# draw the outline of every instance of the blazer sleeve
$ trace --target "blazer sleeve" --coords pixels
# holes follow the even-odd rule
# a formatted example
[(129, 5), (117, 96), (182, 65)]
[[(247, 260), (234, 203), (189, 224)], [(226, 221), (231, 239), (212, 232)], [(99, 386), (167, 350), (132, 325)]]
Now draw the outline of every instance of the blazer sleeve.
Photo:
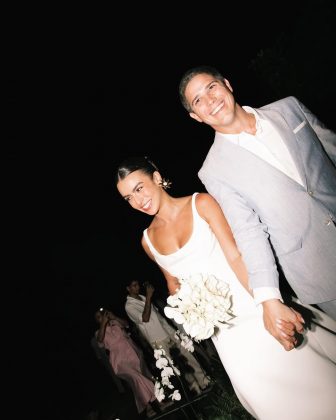
[(208, 191), (219, 203), (231, 228), (239, 249), (247, 268), (249, 276), (249, 288), (254, 289), (260, 287), (270, 287), (279, 288), (279, 275), (275, 261), (274, 255), (269, 240), (269, 236), (267, 226), (261, 222), (258, 216), (241, 195), (234, 190), (226, 183), (219, 179), (207, 176), (201, 170), (198, 175)]
[(301, 109), (305, 116), (308, 122), (311, 126), (315, 132), (319, 139), (326, 153), (336, 167), (336, 133), (329, 129), (304, 105), (297, 99), (295, 98), (298, 105)]

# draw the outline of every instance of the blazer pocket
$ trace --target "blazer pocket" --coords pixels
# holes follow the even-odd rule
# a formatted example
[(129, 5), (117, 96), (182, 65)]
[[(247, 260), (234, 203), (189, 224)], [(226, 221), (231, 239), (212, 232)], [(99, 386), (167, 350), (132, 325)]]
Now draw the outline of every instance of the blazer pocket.
[(294, 135), (295, 134), (303, 128), (307, 123), (308, 122), (304, 121), (300, 123), (293, 131)]
[(300, 236), (295, 242), (291, 241), (289, 244), (288, 242), (288, 246), (278, 246), (277, 249), (276, 253), (278, 257), (280, 257), (288, 255), (297, 251), (302, 248), (302, 239)]

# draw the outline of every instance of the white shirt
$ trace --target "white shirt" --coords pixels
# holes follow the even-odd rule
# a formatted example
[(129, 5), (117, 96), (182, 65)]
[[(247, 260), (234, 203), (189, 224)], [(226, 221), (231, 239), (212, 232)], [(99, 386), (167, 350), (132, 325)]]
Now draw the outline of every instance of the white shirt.
[[(259, 117), (253, 108), (246, 106), (241, 107), (248, 113), (253, 113), (256, 119), (256, 126), (257, 130), (255, 136), (244, 132), (237, 134), (226, 134), (220, 133), (224, 138), (239, 146), (244, 148), (262, 159), (287, 175), (303, 186), (302, 180), (292, 157), (279, 133), (274, 128), (270, 122)], [(255, 303), (259, 304), (265, 301), (273, 298), (282, 300), (281, 294), (279, 289), (270, 287), (260, 287), (253, 289)]]
[(144, 310), (146, 298), (142, 295), (139, 296), (141, 300), (128, 296), (126, 301), (125, 308), (127, 314), (130, 318), (137, 326), (139, 330), (147, 340), (152, 346), (157, 342), (163, 341), (175, 333), (175, 330), (168, 324), (164, 318), (158, 311), (152, 303), (151, 306), (151, 311), (150, 318), (148, 322), (142, 322), (142, 315)]

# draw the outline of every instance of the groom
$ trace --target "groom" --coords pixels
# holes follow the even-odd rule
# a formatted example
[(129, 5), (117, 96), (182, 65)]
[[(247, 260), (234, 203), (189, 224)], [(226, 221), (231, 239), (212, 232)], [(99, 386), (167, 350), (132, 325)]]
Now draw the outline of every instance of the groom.
[(302, 303), (315, 304), (336, 320), (336, 168), (336, 135), (328, 129), (302, 104), (295, 97), (288, 97), (258, 109), (240, 105), (236, 103), (230, 83), (215, 68), (203, 66), (188, 70), (182, 77), (179, 87), (180, 99), (191, 117), (212, 127), (215, 131), (214, 141), (198, 174), (206, 188), (220, 204), (229, 222), (248, 269), (250, 282), (256, 304), (262, 304), (265, 328), (289, 351), (294, 347), (293, 326), (297, 332), (303, 332), (301, 315), (283, 304), (279, 288), (279, 278), (277, 264), (281, 267), (288, 282)]

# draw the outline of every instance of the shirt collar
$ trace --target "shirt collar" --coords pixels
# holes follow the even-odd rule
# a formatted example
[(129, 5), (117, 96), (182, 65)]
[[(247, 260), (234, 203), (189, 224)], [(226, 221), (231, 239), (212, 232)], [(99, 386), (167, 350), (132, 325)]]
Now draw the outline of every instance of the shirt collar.
[[(263, 131), (263, 120), (262, 120), (254, 109), (248, 106), (242, 106), (242, 107), (246, 112), (251, 113), (255, 116), (256, 122), (256, 128), (257, 130), (255, 135), (257, 136), (261, 134)], [(248, 136), (249, 134), (243, 131), (243, 132), (235, 134), (230, 134), (216, 133), (218, 134), (226, 139), (231, 141), (233, 143), (239, 145), (240, 143), (240, 139), (245, 136)]]
[(246, 112), (251, 113), (255, 116), (256, 122), (256, 136), (262, 133), (263, 131), (263, 125), (262, 121), (263, 121), (258, 114), (252, 107), (246, 106), (242, 106), (242, 107)]
[[(139, 300), (141, 299), (138, 299), (133, 297), (129, 295), (127, 295), (127, 300), (141, 301)], [(140, 294), (139, 293), (139, 297), (142, 299), (140, 300), (143, 301), (145, 300), (145, 296), (144, 296)]]

